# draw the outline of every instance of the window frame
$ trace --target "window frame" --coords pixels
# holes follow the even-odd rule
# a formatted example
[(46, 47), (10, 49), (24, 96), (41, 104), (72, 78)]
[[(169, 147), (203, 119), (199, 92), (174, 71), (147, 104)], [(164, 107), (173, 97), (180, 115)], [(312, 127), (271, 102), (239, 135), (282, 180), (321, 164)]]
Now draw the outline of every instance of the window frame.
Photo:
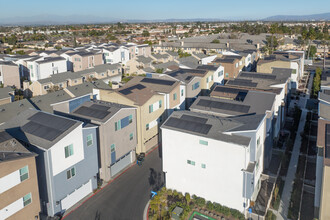
[[(72, 179), (75, 175), (76, 177), (76, 172), (75, 167), (70, 168), (72, 169), (67, 170), (67, 180)], [(68, 174), (70, 174), (70, 178), (69, 175)]]
[[(22, 201), (23, 199), (23, 207), (25, 207), (32, 203), (32, 196), (31, 192), (29, 193), (24, 196), (23, 195)], [(29, 196), (29, 197), (27, 200), (26, 197)]]
[(115, 144), (111, 144), (110, 149), (110, 153), (112, 153), (116, 151), (116, 147)]
[[(93, 134), (91, 133), (92, 134), (88, 134), (87, 137), (87, 141), (86, 144), (87, 142), (87, 147), (88, 147), (92, 146), (94, 142), (93, 139)], [(91, 140), (88, 140), (89, 137), (91, 137)], [(91, 144), (88, 143), (91, 141)]]
[[(28, 165), (25, 166), (19, 169), (20, 177), (20, 181), (22, 182), (28, 179), (29, 179), (29, 170)], [(27, 169), (26, 172), (26, 173), (22, 173), (21, 169), (22, 171), (25, 167)], [(22, 177), (25, 176), (27, 174), (27, 177), (26, 178)]]
[[(65, 149), (65, 158), (69, 158), (70, 156), (74, 155), (73, 144), (71, 144), (66, 146), (65, 145), (64, 151)], [(67, 149), (69, 150), (66, 150)]]

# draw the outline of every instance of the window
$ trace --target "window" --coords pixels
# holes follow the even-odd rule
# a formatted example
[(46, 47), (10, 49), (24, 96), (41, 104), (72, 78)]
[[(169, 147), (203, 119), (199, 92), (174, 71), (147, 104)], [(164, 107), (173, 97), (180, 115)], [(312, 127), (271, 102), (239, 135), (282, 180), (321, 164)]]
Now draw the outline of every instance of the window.
[(201, 168), (206, 169), (206, 164), (201, 164)]
[(226, 72), (225, 77), (229, 77), (229, 73), (227, 73)]
[(110, 153), (115, 152), (115, 144), (112, 144), (110, 147), (110, 152), (112, 152)]
[(196, 83), (192, 85), (192, 90), (198, 89), (200, 84), (201, 83), (197, 82)]
[(70, 179), (75, 176), (75, 167), (71, 168), (71, 169), (67, 171), (67, 179)]
[(49, 89), (49, 85), (47, 85), (45, 86), (44, 87), (45, 90)]
[(187, 163), (191, 165), (195, 166), (195, 162), (190, 160), (187, 160)]
[(22, 182), (27, 179), (29, 178), (28, 167), (29, 166), (26, 166), (24, 167), (19, 170), (20, 174), (20, 178), (21, 182)]
[(121, 129), (121, 121), (120, 120), (117, 122), (115, 122), (115, 131), (116, 131)]
[(24, 207), (28, 205), (32, 202), (32, 197), (30, 192), (29, 194), (28, 194), (23, 197), (23, 201)]
[(149, 124), (146, 124), (146, 130), (149, 130)]
[(173, 100), (176, 100), (177, 98), (177, 94), (175, 92), (173, 95)]
[(222, 76), (223, 75), (223, 71), (222, 69), (219, 73), (218, 71), (218, 77)]
[(71, 144), (65, 147), (65, 158), (68, 158), (69, 156), (73, 155), (74, 151), (73, 150), (73, 144)]
[(152, 113), (153, 111), (153, 105), (151, 105), (153, 104), (149, 105), (149, 113)]
[(260, 137), (258, 137), (257, 142), (257, 146), (259, 146), (260, 142)]
[(181, 96), (185, 95), (184, 94), (184, 90), (182, 88), (181, 92)]
[(211, 77), (211, 81), (213, 81), (213, 74)]
[(209, 82), (209, 78), (207, 76), (206, 81), (207, 84)]
[(133, 133), (130, 133), (129, 137), (131, 141), (132, 139), (133, 141)]
[(93, 135), (91, 134), (90, 133), (87, 137), (87, 145), (88, 147), (93, 145)]
[(208, 146), (208, 141), (200, 140), (199, 139), (199, 144), (200, 144)]
[(162, 106), (162, 100), (159, 100), (159, 108), (163, 107)]
[(132, 123), (132, 115), (129, 115), (129, 123)]

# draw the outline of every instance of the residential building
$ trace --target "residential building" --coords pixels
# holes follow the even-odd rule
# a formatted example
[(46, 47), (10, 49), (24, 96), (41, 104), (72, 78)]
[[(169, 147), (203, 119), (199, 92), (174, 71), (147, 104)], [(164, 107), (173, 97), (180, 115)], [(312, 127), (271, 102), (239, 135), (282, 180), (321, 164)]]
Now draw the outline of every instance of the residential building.
[(286, 68), (293, 69), (291, 76), (292, 86), (292, 88), (298, 88), (299, 81), (302, 77), (304, 73), (304, 52), (299, 51), (289, 52), (291, 51), (285, 52), (276, 51), (273, 55), (268, 56), (264, 57), (264, 59), (258, 61), (257, 66), (257, 72), (267, 73), (271, 73), (273, 70), (273, 68)]
[(2, 105), (10, 103), (14, 101), (15, 91), (13, 88), (9, 87), (4, 87), (6, 88), (0, 88), (0, 105)]
[(0, 219), (39, 219), (40, 206), (38, 184), (35, 158), (37, 155), (26, 149), (20, 142), (4, 131), (0, 131), (0, 136), (1, 140), (0, 145)]
[(227, 80), (231, 79), (232, 78), (236, 78), (241, 70), (242, 70), (243, 64), (244, 63), (240, 63), (243, 58), (240, 56), (224, 56), (220, 58), (216, 58), (211, 64), (220, 66), (219, 65), (223, 66), (224, 70), (224, 79)]
[(61, 213), (68, 209), (92, 192), (97, 188), (97, 175), (98, 171), (97, 154), (97, 147), (96, 126), (91, 124), (84, 124), (81, 122), (32, 109), (28, 109), (20, 114), (16, 117), (2, 125), (2, 128), (18, 140), (26, 144), (28, 150), (38, 154), (36, 159), (41, 207), (42, 212), (50, 216)]
[(106, 181), (112, 180), (114, 176), (122, 172), (124, 169), (135, 161), (135, 151), (137, 144), (136, 108), (129, 106), (107, 102), (95, 101), (87, 101), (71, 113), (72, 116), (87, 123), (91, 123), (98, 126), (98, 135), (97, 137), (99, 145), (99, 164), (100, 162), (99, 174), (100, 178)]
[(245, 213), (250, 203), (256, 200), (260, 187), (260, 181), (263, 168), (263, 162), (265, 131), (265, 115), (251, 115), (239, 116), (228, 118), (217, 116), (185, 111), (179, 111), (173, 113), (164, 123), (161, 127), (162, 133), (162, 151), (163, 171), (165, 174), (165, 184), (167, 188), (174, 189), (180, 192), (200, 196), (211, 202), (216, 202), (228, 207), (233, 208)]
[(273, 93), (232, 88), (225, 86), (217, 86), (210, 94), (211, 97), (205, 97), (201, 96), (197, 98), (195, 102), (191, 105), (190, 110), (196, 112), (206, 114), (210, 114), (223, 117), (228, 117), (248, 115), (265, 115), (265, 139), (263, 143), (264, 145), (264, 166), (266, 169), (269, 165), (271, 159), (273, 142), (274, 122), (274, 116), (275, 94)]
[(283, 128), (285, 120), (286, 111), (288, 107), (288, 98), (290, 93), (291, 87), (290, 78), (292, 69), (274, 68), (271, 74), (267, 73), (245, 72), (241, 72), (236, 79), (232, 79), (227, 82), (226, 85), (227, 86), (238, 88), (268, 92), (275, 93), (276, 95), (275, 100), (274, 113), (274, 117), (277, 119), (273, 121), (275, 123), (273, 133), (275, 140), (277, 140), (279, 136), (280, 129)]
[(129, 54), (130, 54), (129, 50), (127, 47), (123, 46), (118, 46), (110, 45), (112, 46), (102, 48), (102, 52), (104, 57), (104, 62), (106, 63), (115, 64), (117, 63), (126, 64), (126, 63), (130, 58)]
[(31, 82), (50, 77), (52, 75), (65, 72), (67, 71), (67, 67), (66, 60), (62, 57), (49, 57), (43, 58), (45, 57), (39, 57), (41, 58), (36, 58), (26, 61), (27, 63), (27, 67), (29, 71), (29, 78)]
[(73, 71), (75, 72), (85, 70), (90, 68), (94, 68), (96, 66), (100, 65), (104, 63), (103, 60), (102, 53), (98, 52), (89, 52), (81, 51), (83, 52), (78, 52), (68, 53), (71, 57), (73, 67)]
[(157, 92), (139, 83), (132, 85), (126, 85), (121, 88), (114, 90), (107, 89), (109, 90), (102, 89), (94, 90), (94, 94), (98, 93), (97, 94), (98, 100), (105, 101), (120, 104), (131, 106), (136, 108), (137, 134), (137, 138), (138, 144), (136, 149), (136, 153), (146, 152), (158, 144), (159, 140), (158, 138), (159, 130), (158, 124), (162, 123), (163, 119), (163, 115), (165, 110), (164, 99), (164, 95), (160, 94)]
[(12, 62), (6, 61), (0, 61), (0, 85), (3, 85), (4, 87), (9, 86), (14, 86), (19, 89), (21, 88), (21, 84), (19, 70), (18, 66)]

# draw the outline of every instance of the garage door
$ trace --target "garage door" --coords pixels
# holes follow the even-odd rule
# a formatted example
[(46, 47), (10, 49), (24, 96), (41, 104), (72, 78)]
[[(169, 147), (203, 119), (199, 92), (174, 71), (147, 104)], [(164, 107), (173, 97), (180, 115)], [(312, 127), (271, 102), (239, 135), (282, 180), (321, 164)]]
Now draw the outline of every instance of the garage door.
[(89, 182), (88, 182), (79, 188), (69, 195), (63, 199), (61, 201), (62, 210), (66, 210), (73, 206), (74, 205), (90, 193), (92, 192), (92, 183), (90, 179)]
[(131, 164), (132, 160), (132, 151), (131, 151), (120, 159), (114, 164), (110, 167), (110, 169), (111, 177), (117, 174), (121, 171), (126, 167)]

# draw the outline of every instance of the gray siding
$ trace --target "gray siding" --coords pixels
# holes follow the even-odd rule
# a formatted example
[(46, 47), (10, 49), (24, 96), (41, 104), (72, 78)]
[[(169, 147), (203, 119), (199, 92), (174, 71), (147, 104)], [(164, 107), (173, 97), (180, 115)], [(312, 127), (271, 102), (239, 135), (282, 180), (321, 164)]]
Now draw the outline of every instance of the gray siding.
[[(54, 204), (56, 204), (56, 201), (60, 201), (87, 182), (91, 179), (92, 183), (93, 189), (96, 189), (97, 185), (97, 179), (96, 177), (98, 172), (97, 151), (97, 142), (96, 127), (92, 127), (88, 128), (84, 127), (83, 130), (84, 155), (84, 159), (78, 163), (64, 171), (58, 174), (53, 178), (54, 198)], [(76, 175), (68, 180), (66, 171), (73, 167), (75, 167)], [(88, 147), (87, 146), (87, 135), (93, 134), (93, 145)], [(55, 213), (60, 212), (62, 209), (60, 204), (54, 207)]]

